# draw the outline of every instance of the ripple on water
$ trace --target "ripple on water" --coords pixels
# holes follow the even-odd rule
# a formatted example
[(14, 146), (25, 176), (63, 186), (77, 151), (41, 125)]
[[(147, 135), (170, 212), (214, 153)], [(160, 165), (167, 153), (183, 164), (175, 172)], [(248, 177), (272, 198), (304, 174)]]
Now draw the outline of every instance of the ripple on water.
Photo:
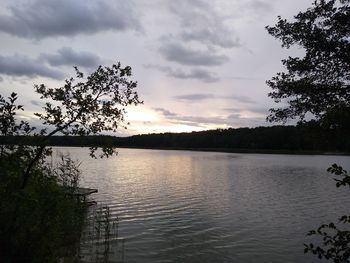
[[(336, 189), (333, 181), (325, 171), (329, 163), (338, 162), (349, 170), (350, 157), (342, 156), (310, 156), (208, 153), (181, 151), (157, 151), (120, 149), (118, 157), (109, 159), (102, 162), (83, 158), (84, 149), (70, 148), (74, 155), (84, 160), (82, 184), (86, 186), (98, 188), (99, 192), (96, 197), (100, 204), (105, 204), (109, 206), (112, 219), (119, 219), (118, 236), (111, 239), (111, 243), (117, 247), (116, 252), (111, 257), (116, 262), (195, 262), (318, 262), (317, 258), (303, 255), (303, 245), (306, 241), (305, 233), (321, 223), (331, 220), (348, 211), (350, 203), (347, 189)], [(123, 240), (122, 249), (119, 243)]]

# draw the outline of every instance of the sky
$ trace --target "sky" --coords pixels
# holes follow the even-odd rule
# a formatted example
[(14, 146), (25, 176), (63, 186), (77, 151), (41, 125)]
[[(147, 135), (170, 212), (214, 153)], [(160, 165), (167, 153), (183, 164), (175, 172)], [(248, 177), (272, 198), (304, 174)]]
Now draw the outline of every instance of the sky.
[(12, 91), (19, 94), (19, 103), (26, 106), (20, 117), (40, 126), (39, 122), (33, 114), (40, 111), (44, 103), (34, 91), (33, 85), (43, 83), (50, 87), (61, 87), (65, 79), (75, 75), (73, 67), (77, 66), (83, 72), (90, 73), (100, 65), (110, 66), (120, 61), (123, 66), (132, 66), (133, 79), (138, 81), (137, 91), (144, 104), (127, 108), (126, 120), (130, 123), (127, 130), (120, 130), (117, 135), (122, 136), (137, 134), (171, 132), (186, 132), (222, 128), (254, 127), (272, 125), (266, 122), (269, 108), (280, 106), (267, 96), (271, 89), (265, 83), (278, 72), (283, 71), (281, 59), (302, 54), (302, 50), (295, 48), (287, 50), (281, 48), (280, 42), (267, 33), (265, 25), (275, 25), (278, 16), (288, 19), (311, 6), (312, 0), (176, 0), (59, 0), (2, 0), (0, 4), (0, 94), (7, 97)]

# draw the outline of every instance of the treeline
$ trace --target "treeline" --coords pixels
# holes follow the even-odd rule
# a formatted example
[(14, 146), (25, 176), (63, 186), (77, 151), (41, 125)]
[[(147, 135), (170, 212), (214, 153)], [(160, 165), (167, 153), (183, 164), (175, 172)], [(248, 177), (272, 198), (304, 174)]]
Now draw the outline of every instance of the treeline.
[(344, 131), (334, 130), (324, 130), (318, 127), (302, 126), (274, 126), (270, 127), (242, 128), (232, 129), (234, 128), (211, 130), (198, 132), (184, 133), (171, 133), (155, 134), (139, 135), (123, 138), (118, 138), (118, 145), (122, 146), (152, 148), (175, 148), (208, 149), (236, 150), (261, 151), (269, 150), (276, 151), (292, 151), (343, 152), (350, 153), (350, 135)]
[[(316, 125), (308, 124), (309, 125), (260, 127), (254, 128), (220, 129), (196, 132), (184, 133), (165, 133), (137, 135), (128, 137), (98, 136), (88, 136), (84, 137), (72, 136), (54, 136), (49, 139), (48, 144), (54, 146), (97, 146), (110, 145), (118, 147), (152, 148), (191, 149), (196, 149), (236, 151), (261, 151), (316, 152), (335, 152), (350, 153), (350, 135), (347, 131), (323, 129)], [(41, 137), (0, 137), (0, 143), (17, 144), (39, 144)]]

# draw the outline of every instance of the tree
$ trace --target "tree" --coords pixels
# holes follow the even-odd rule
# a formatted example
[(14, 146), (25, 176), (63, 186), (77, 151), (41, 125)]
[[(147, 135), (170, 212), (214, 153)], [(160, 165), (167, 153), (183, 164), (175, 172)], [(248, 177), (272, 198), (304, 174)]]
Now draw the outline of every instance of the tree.
[(350, 4), (350, 0), (316, 0), (312, 7), (294, 17), (296, 21), (290, 22), (278, 16), (278, 23), (273, 27), (267, 26), (268, 33), (282, 41), (282, 47), (289, 48), (294, 45), (302, 47), (305, 52), (304, 57), (289, 57), (281, 61), (288, 71), (279, 73), (266, 83), (274, 90), (268, 95), (278, 103), (287, 101), (288, 107), (275, 109), (270, 109), (271, 114), (267, 118), (271, 121), (285, 121), (291, 118), (304, 119), (307, 113), (313, 114), (317, 119), (331, 127), (345, 126), (349, 127), (350, 117)]
[[(328, 129), (345, 131), (345, 136), (349, 136), (350, 120), (350, 0), (316, 0), (312, 7), (294, 17), (296, 21), (290, 22), (278, 16), (278, 23), (273, 27), (267, 26), (268, 33), (282, 41), (282, 47), (289, 48), (294, 45), (302, 47), (305, 52), (304, 57), (289, 57), (281, 61), (286, 68), (286, 72), (281, 72), (266, 83), (274, 90), (268, 95), (278, 103), (287, 102), (287, 108), (270, 109), (269, 121), (284, 121), (295, 117), (304, 122), (307, 113), (311, 114), (321, 126)], [(316, 230), (310, 231), (308, 235), (319, 235), (322, 239), (321, 245), (305, 244), (305, 253), (311, 252), (321, 258), (331, 259), (335, 262), (349, 262), (350, 254), (350, 231), (343, 228), (349, 228), (350, 216), (344, 215), (339, 220), (340, 227), (333, 223), (323, 224)], [(333, 174), (343, 176), (343, 179), (335, 179), (338, 186), (350, 186), (349, 176), (341, 166), (334, 164), (327, 171)]]
[[(48, 88), (43, 84), (34, 86), (37, 93), (41, 94), (41, 99), (46, 99), (53, 102), (46, 102), (44, 109), (45, 113), (35, 113), (42, 120), (44, 125), (49, 125), (53, 126), (53, 130), (49, 132), (45, 129), (41, 130), (40, 134), (47, 138), (59, 133), (66, 135), (77, 135), (82, 136), (99, 134), (100, 132), (107, 131), (115, 132), (120, 125), (125, 128), (124, 119), (125, 107), (132, 104), (136, 105), (142, 103), (139, 99), (136, 90), (137, 82), (131, 80), (131, 67), (127, 66), (123, 68), (119, 62), (111, 67), (105, 67), (99, 66), (97, 70), (84, 79), (84, 74), (75, 67), (76, 73), (76, 79), (72, 78), (66, 80), (64, 87), (54, 88)], [(30, 176), (30, 172), (34, 165), (43, 156), (46, 145), (44, 140), (39, 148), (38, 148), (34, 157), (28, 165), (24, 173), (23, 178), (22, 188), (25, 187)], [(103, 146), (101, 157), (112, 155), (114, 152), (113, 147)], [(96, 157), (94, 153), (97, 147), (91, 147), (91, 156)]]
[[(35, 89), (46, 102), (42, 113), (35, 113), (47, 127), (38, 131), (27, 122), (18, 122), (16, 116), (18, 111), (23, 110), (23, 106), (16, 104), (17, 94), (12, 93), (7, 99), (0, 95), (0, 137), (6, 136), (31, 135), (36, 141), (35, 147), (30, 145), (20, 137), (16, 145), (0, 144), (0, 248), (0, 261), (11, 262), (33, 261), (38, 262), (59, 262), (66, 253), (68, 247), (74, 248), (73, 242), (79, 241), (80, 230), (83, 219), (83, 211), (84, 204), (68, 193), (77, 186), (79, 177), (78, 167), (70, 158), (63, 157), (57, 168), (51, 167), (45, 160), (46, 156), (52, 153), (47, 146), (49, 138), (57, 134), (85, 136), (98, 134), (105, 131), (114, 132), (119, 126), (127, 128), (124, 118), (127, 106), (141, 103), (135, 90), (137, 83), (131, 79), (131, 67), (121, 67), (120, 63), (110, 67), (98, 67), (96, 71), (87, 77), (75, 67), (77, 77), (66, 80), (63, 86), (58, 88), (50, 88), (44, 85), (35, 85)], [(102, 147), (101, 157), (107, 157), (115, 153), (112, 145)], [(98, 147), (91, 147), (91, 156), (96, 157), (95, 151)]]

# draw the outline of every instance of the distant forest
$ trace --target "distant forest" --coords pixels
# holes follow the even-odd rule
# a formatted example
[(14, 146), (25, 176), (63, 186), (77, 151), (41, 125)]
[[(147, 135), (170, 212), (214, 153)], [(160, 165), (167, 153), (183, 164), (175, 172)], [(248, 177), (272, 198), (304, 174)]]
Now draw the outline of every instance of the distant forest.
[[(308, 125), (288, 126), (280, 126), (249, 128), (238, 128), (220, 129), (196, 132), (184, 133), (165, 133), (137, 135), (128, 137), (100, 136), (87, 136), (83, 137), (75, 136), (54, 136), (45, 142), (52, 146), (97, 146), (110, 145), (118, 147), (144, 148), (163, 149), (184, 149), (241, 152), (264, 152), (309, 153), (333, 152), (338, 153), (350, 153), (350, 136), (346, 131), (323, 129), (317, 125), (307, 124)], [(34, 145), (42, 143), (42, 138), (36, 137), (10, 136), (12, 137), (0, 137), (0, 144), (29, 144)]]

